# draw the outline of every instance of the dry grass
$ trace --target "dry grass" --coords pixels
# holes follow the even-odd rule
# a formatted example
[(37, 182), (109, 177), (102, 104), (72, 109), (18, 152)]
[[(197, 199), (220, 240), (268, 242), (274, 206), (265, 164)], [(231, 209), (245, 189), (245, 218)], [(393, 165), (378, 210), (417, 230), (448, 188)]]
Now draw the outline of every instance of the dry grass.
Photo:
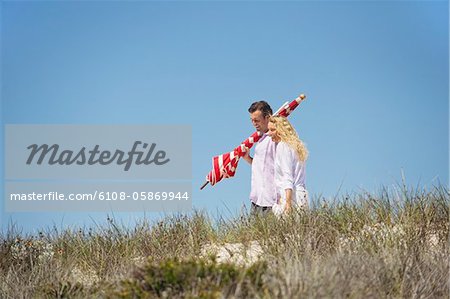
[[(333, 203), (317, 199), (309, 211), (302, 211), (280, 220), (270, 216), (240, 215), (237, 219), (213, 221), (203, 213), (195, 212), (188, 216), (175, 216), (156, 223), (142, 222), (132, 229), (121, 226), (108, 218), (108, 225), (91, 230), (87, 229), (60, 231), (53, 229), (34, 236), (20, 236), (13, 227), (6, 235), (0, 236), (0, 298), (79, 298), (94, 297), (117, 298), (189, 297), (218, 298), (226, 297), (287, 298), (303, 297), (326, 298), (449, 298), (449, 215), (450, 193), (446, 187), (436, 187), (429, 191), (407, 190), (403, 188), (391, 191), (383, 190), (376, 195), (365, 193), (345, 197)], [(250, 248), (256, 244), (263, 251), (258, 253), (259, 260), (245, 264), (245, 256), (228, 261), (205, 255), (205, 248), (215, 248), (226, 243), (234, 243), (223, 248)], [(233, 260), (244, 261), (234, 265)]]

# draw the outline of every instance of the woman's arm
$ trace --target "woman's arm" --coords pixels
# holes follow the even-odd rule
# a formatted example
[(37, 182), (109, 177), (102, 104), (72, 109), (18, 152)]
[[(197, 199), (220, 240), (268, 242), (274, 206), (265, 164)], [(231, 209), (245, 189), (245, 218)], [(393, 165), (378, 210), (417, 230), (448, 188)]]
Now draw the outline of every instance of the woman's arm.
[(285, 208), (285, 212), (289, 212), (291, 210), (293, 199), (294, 177), (294, 171), (293, 166), (295, 162), (294, 160), (295, 158), (293, 155), (292, 151), (286, 143), (280, 142), (277, 147), (278, 165), (278, 171), (277, 175), (279, 176), (279, 181), (281, 182), (281, 186), (280, 186), (285, 193), (285, 197), (286, 203)]
[(291, 211), (292, 201), (292, 189), (285, 189), (286, 195), (286, 201), (285, 212), (287, 213)]

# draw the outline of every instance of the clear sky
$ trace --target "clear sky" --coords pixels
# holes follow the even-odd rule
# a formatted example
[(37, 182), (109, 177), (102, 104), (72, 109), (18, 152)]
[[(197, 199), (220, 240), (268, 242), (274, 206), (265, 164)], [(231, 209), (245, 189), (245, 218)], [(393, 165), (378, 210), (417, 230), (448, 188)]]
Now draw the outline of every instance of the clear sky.
[[(310, 150), (307, 168), (307, 188), (313, 196), (333, 197), (337, 192), (376, 192), (382, 186), (391, 186), (400, 181), (402, 169), (408, 184), (427, 187), (440, 182), (448, 186), (449, 156), (449, 18), (448, 1), (392, 1), (370, 2), (357, 1), (241, 2), (55, 2), (1, 1), (1, 94), (2, 124), (191, 124), (193, 135), (193, 207), (228, 216), (235, 215), (248, 200), (250, 188), (250, 167), (242, 159), (235, 177), (199, 191), (206, 175), (211, 170), (211, 157), (231, 150), (254, 131), (247, 110), (252, 101), (265, 99), (276, 109), (284, 102), (304, 92), (308, 98), (289, 118)], [(12, 221), (27, 232), (56, 224), (60, 227), (89, 225), (106, 221), (105, 213), (6, 213), (1, 205), (1, 223), (3, 230)], [(116, 213), (116, 217), (131, 224), (143, 214)]]

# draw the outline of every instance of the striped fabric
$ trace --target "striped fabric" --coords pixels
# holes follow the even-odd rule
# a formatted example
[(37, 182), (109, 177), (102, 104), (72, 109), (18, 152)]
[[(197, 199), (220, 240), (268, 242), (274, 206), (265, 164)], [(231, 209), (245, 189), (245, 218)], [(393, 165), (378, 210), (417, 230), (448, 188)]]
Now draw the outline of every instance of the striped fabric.
[[(246, 152), (250, 150), (253, 145), (258, 142), (262, 135), (263, 134), (259, 132), (255, 132), (231, 152), (216, 156), (212, 160), (213, 168), (206, 177), (206, 181), (210, 183), (212, 186), (224, 178), (233, 177), (235, 174), (238, 163), (240, 158), (245, 155)], [(282, 116), (286, 117), (290, 115), (292, 111), (298, 107), (301, 101), (305, 100), (305, 96), (302, 94), (293, 101), (282, 106), (275, 114), (276, 115)]]
[(294, 100), (288, 104), (284, 105), (279, 111), (277, 115), (286, 117), (290, 115), (292, 111), (296, 109), (299, 105), (306, 97), (302, 94)]
[(206, 179), (211, 185), (215, 185), (218, 182), (224, 177), (233, 177), (235, 174), (238, 162), (240, 157), (244, 156), (247, 151), (253, 146), (255, 142), (258, 142), (262, 135), (260, 132), (255, 132), (231, 152), (220, 155), (213, 158), (213, 168), (209, 174), (207, 175)]

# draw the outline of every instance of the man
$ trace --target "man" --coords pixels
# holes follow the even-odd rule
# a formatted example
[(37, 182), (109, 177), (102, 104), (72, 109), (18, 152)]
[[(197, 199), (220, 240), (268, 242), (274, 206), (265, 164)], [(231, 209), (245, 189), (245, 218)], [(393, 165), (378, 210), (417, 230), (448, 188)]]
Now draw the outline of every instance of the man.
[(254, 157), (250, 157), (248, 152), (243, 158), (249, 163), (250, 163), (252, 168), (251, 189), (250, 198), (252, 205), (252, 212), (270, 212), (272, 207), (276, 202), (277, 197), (274, 179), (274, 167), (275, 149), (276, 145), (267, 134), (269, 119), (273, 112), (269, 104), (263, 100), (252, 104), (248, 110), (253, 125), (257, 131), (258, 131), (264, 134), (254, 146)]

